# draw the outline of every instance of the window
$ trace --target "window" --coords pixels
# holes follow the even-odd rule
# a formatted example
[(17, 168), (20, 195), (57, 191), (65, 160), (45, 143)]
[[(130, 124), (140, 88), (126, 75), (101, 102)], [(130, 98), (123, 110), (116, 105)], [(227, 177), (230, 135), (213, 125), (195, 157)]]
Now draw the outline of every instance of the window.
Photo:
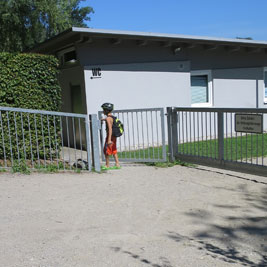
[(267, 103), (267, 67), (265, 68), (264, 69), (264, 103)]
[(212, 86), (211, 75), (211, 71), (194, 71), (192, 72), (191, 73), (191, 102), (192, 106), (211, 106), (212, 104)]

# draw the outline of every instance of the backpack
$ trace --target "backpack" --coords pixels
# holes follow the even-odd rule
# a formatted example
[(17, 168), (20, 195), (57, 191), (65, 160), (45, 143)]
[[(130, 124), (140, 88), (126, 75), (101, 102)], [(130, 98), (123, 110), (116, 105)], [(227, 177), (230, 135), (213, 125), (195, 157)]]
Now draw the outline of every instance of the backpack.
[(119, 119), (114, 116), (112, 116), (113, 120), (112, 131), (112, 136), (117, 137), (123, 136), (122, 135), (124, 132), (124, 128), (123, 124)]

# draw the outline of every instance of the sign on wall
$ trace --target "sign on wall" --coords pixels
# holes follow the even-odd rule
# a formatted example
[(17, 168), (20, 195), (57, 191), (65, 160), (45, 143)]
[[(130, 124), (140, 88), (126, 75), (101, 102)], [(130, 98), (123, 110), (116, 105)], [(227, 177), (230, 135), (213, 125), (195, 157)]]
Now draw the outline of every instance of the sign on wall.
[(235, 114), (235, 131), (237, 132), (256, 133), (263, 133), (263, 118), (262, 114)]

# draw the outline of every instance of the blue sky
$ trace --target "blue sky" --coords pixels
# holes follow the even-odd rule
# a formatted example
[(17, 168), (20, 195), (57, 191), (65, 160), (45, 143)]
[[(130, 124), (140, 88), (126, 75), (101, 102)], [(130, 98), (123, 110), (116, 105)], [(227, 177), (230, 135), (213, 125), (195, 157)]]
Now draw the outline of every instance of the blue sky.
[(107, 29), (136, 31), (153, 32), (208, 36), (233, 38), (237, 37), (251, 37), (255, 40), (267, 40), (267, 0), (189, 0), (185, 1), (175, 0), (85, 0), (81, 6), (88, 5), (94, 8), (95, 12), (91, 17), (91, 21), (87, 26), (98, 29)]

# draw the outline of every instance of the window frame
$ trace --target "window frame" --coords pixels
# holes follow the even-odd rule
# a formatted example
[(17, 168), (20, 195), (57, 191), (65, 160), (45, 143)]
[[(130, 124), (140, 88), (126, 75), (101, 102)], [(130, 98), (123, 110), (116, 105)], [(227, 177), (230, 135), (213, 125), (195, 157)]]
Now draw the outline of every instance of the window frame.
[(264, 67), (263, 70), (263, 100), (264, 104), (267, 104), (267, 96), (265, 96), (265, 72), (267, 75), (267, 67)]
[[(191, 103), (191, 106), (194, 107), (212, 107), (213, 105), (213, 88), (212, 75), (212, 71), (210, 70), (195, 70), (190, 72), (190, 91), (191, 89), (191, 77), (194, 76), (201, 76), (206, 75), (208, 79), (208, 96), (209, 102), (201, 103)], [(192, 90), (190, 93), (191, 97), (191, 102), (192, 100), (192, 94), (191, 96)]]

